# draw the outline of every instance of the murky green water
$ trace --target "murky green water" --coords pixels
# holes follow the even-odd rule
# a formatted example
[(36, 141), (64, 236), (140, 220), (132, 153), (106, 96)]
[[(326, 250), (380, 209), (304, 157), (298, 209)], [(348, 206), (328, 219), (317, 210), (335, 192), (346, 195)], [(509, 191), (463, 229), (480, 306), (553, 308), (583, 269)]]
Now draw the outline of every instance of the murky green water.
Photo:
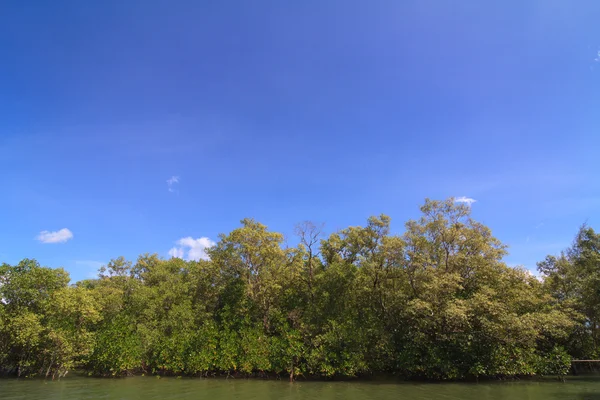
[(600, 377), (571, 378), (565, 383), (548, 381), (540, 382), (527, 381), (504, 383), (449, 383), (445, 384), (409, 383), (335, 382), (299, 382), (292, 384), (282, 381), (272, 381), (229, 379), (209, 379), (136, 377), (123, 379), (100, 379), (77, 377), (68, 377), (57, 382), (25, 379), (0, 379), (0, 399), (5, 400), (28, 399), (63, 399), (67, 400), (84, 399), (141, 399), (145, 400), (164, 399), (205, 399), (209, 400), (242, 399), (324, 399), (357, 400), (376, 399), (380, 400), (393, 399), (415, 400), (420, 399), (511, 400), (574, 399), (600, 400)]

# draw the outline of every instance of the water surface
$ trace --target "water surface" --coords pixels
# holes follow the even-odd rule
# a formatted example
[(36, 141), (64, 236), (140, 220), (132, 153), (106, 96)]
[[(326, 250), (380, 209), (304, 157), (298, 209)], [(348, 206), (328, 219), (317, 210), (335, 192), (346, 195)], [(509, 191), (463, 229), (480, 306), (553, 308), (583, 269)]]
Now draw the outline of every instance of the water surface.
[(499, 400), (514, 400), (527, 399), (531, 400), (562, 399), (600, 400), (600, 377), (571, 377), (564, 383), (549, 381), (536, 381), (469, 383), (439, 383), (357, 382), (297, 382), (293, 384), (283, 381), (274, 381), (231, 379), (171, 378), (137, 377), (121, 379), (104, 379), (70, 376), (59, 381), (46, 381), (35, 379), (0, 379), (0, 400), (10, 400), (61, 399), (65, 400), (96, 399), (148, 400), (179, 399), (217, 400), (236, 399), (248, 400), (253, 399), (287, 399), (291, 400), (310, 399), (341, 400), (394, 399), (419, 400), (424, 399)]

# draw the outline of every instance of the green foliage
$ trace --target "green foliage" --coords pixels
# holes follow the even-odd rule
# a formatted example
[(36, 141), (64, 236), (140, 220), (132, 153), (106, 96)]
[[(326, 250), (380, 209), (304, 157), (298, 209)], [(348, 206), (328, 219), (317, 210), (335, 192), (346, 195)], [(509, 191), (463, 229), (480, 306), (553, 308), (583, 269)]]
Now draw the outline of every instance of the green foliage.
[(102, 317), (91, 291), (82, 287), (67, 287), (69, 278), (64, 270), (41, 267), (36, 261), (27, 259), (14, 266), (5, 264), (0, 267), (0, 299), (2, 299), (0, 317), (0, 352), (0, 371), (28, 376), (37, 375), (59, 377), (65, 374), (78, 363), (83, 361), (92, 351), (95, 345), (93, 327)]
[(551, 351), (539, 356), (538, 372), (543, 375), (554, 375), (561, 377), (567, 374), (571, 367), (571, 357), (565, 349), (559, 346), (555, 346)]
[(87, 369), (92, 373), (99, 375), (119, 376), (129, 374), (141, 369), (142, 361), (141, 341), (135, 330), (135, 320), (124, 314), (120, 314), (104, 321), (97, 328), (96, 341), (93, 352), (85, 364)]
[(549, 256), (537, 265), (544, 278), (544, 288), (550, 293), (561, 308), (579, 322), (576, 328), (570, 336), (567, 345), (572, 355), (577, 358), (588, 359), (597, 359), (600, 355), (600, 234), (596, 234), (594, 230), (584, 225), (580, 229), (571, 247), (567, 249), (558, 256)]
[(35, 260), (24, 260), (16, 266), (0, 265), (0, 371), (10, 374), (60, 377), (72, 368), (83, 368), (93, 375), (120, 376), (137, 373), (205, 376), (214, 374), (271, 375), (316, 377), (357, 376), (382, 373), (437, 380), (567, 374), (572, 357), (594, 357), (599, 354), (600, 326), (600, 237), (587, 226), (580, 231), (572, 248), (539, 264), (543, 283), (519, 268), (510, 268), (502, 262), (507, 248), (494, 237), (489, 228), (471, 218), (470, 208), (450, 200), (424, 202), (421, 219), (408, 221), (403, 235), (393, 235), (389, 216), (370, 217), (365, 227), (349, 227), (321, 239), (321, 227), (307, 222), (297, 226), (298, 247), (284, 247), (284, 236), (249, 218), (209, 250), (210, 261), (167, 260), (146, 253), (134, 263), (119, 257), (100, 269), (99, 278), (68, 286), (69, 277), (63, 270), (41, 267)]

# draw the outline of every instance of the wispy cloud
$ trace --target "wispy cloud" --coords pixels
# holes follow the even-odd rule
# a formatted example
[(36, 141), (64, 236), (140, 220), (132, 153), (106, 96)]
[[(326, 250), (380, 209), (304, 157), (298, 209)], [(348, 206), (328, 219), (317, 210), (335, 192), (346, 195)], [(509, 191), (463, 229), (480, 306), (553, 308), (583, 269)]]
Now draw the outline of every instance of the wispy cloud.
[(454, 201), (458, 203), (463, 203), (469, 205), (469, 206), (476, 202), (478, 200), (475, 200), (475, 199), (463, 196), (461, 196), (454, 199)]
[(593, 60), (593, 62), (589, 67), (589, 68), (592, 72), (595, 68), (594, 68), (597, 63), (600, 63), (600, 50), (598, 50), (596, 54), (596, 56)]
[(86, 278), (97, 278), (98, 276), (98, 270), (104, 265), (106, 265), (106, 263), (98, 261), (90, 260), (75, 260), (74, 263), (78, 266), (85, 268), (86, 272), (85, 274)]
[(166, 181), (168, 186), (168, 191), (171, 192), (176, 192), (176, 190), (174, 186), (179, 183), (179, 177), (177, 176), (172, 176)]
[(191, 237), (180, 238), (176, 243), (177, 247), (170, 248), (168, 254), (172, 257), (180, 258), (188, 260), (208, 260), (209, 258), (205, 250), (217, 244), (215, 242), (206, 237), (195, 239)]
[(49, 231), (43, 231), (35, 238), (39, 241), (43, 243), (64, 243), (73, 238), (73, 234), (68, 228), (64, 228), (53, 232)]
[(102, 266), (107, 264), (99, 261), (87, 260), (76, 260), (75, 263), (76, 265), (85, 267), (90, 268), (98, 269)]

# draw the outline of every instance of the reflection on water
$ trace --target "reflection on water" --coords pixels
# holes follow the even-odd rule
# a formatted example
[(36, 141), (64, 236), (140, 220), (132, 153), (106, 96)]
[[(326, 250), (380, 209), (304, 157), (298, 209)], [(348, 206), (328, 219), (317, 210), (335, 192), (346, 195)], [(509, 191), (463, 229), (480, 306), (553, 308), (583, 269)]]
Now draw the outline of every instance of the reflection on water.
[(425, 399), (498, 400), (502, 399), (517, 400), (567, 399), (600, 400), (600, 377), (595, 376), (581, 377), (571, 377), (564, 383), (549, 381), (536, 381), (469, 383), (445, 383), (441, 384), (427, 383), (367, 382), (297, 382), (293, 384), (283, 381), (268, 381), (233, 379), (167, 378), (139, 377), (120, 379), (101, 379), (72, 376), (55, 382), (31, 379), (0, 379), (0, 399), (7, 400), (26, 399), (30, 400), (41, 399), (119, 399), (126, 400), (141, 399), (145, 400), (164, 399), (205, 399), (209, 400), (234, 399), (282, 399), (299, 400), (304, 399), (377, 400), (396, 399), (418, 400)]

